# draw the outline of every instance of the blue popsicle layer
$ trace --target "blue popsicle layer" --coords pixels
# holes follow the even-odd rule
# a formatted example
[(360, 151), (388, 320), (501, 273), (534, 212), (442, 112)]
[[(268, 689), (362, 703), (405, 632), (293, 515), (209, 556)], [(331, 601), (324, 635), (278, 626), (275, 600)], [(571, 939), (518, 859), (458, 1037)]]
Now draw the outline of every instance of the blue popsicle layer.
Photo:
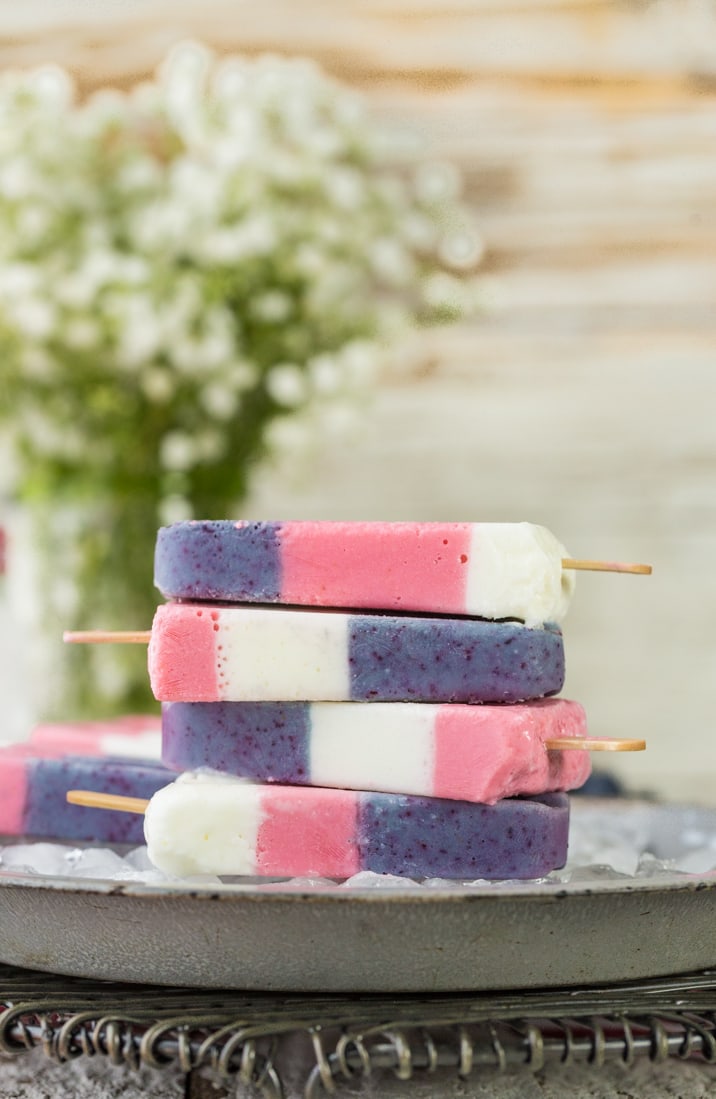
[(216, 702), (212, 703), (165, 703), (162, 707), (162, 760), (168, 766), (180, 771), (200, 769), (209, 765), (215, 770), (265, 781), (288, 783), (306, 781), (309, 773), (310, 704), (305, 702), (283, 703), (247, 703)]
[(28, 787), (23, 825), (24, 835), (67, 840), (139, 845), (144, 842), (143, 817), (137, 814), (88, 808), (70, 804), (66, 800), (66, 792), (71, 789), (81, 789), (149, 799), (159, 789), (175, 779), (175, 774), (155, 761), (140, 762), (124, 758), (67, 756), (59, 759), (26, 758), (26, 767)]
[(166, 597), (186, 599), (273, 602), (279, 600), (281, 584), (281, 554), (279, 538), (281, 522), (250, 522), (243, 525), (240, 541), (233, 537), (233, 525), (221, 520), (178, 524), (158, 531), (155, 552), (155, 584)]
[(538, 878), (564, 865), (567, 854), (569, 817), (569, 801), (566, 794), (556, 793), (530, 797), (504, 799), (489, 807), (439, 799), (382, 794), (362, 794), (359, 815), (359, 843), (362, 867), (377, 873), (399, 874), (411, 877), (429, 877), (500, 880)]
[(515, 702), (557, 694), (564, 684), (565, 666), (562, 633), (556, 625), (534, 630), (509, 622), (407, 616), (357, 615), (350, 618), (349, 630), (350, 698), (360, 701), (488, 702)]

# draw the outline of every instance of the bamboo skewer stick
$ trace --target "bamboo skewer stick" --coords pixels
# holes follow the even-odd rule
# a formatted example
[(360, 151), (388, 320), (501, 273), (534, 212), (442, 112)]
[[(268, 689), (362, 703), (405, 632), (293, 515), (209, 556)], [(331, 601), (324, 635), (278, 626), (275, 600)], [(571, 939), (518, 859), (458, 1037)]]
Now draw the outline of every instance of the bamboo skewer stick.
[(68, 803), (90, 808), (96, 808), (129, 812), (136, 814), (144, 814), (150, 801), (141, 798), (82, 790), (69, 790), (65, 796)]
[(630, 751), (642, 751), (646, 749), (646, 740), (638, 738), (633, 739), (625, 738), (593, 737), (572, 737), (566, 736), (549, 738), (544, 741), (545, 747), (549, 750), (574, 750), (619, 752)]
[(69, 643), (101, 643), (148, 644), (151, 639), (151, 631), (117, 631), (90, 630), (86, 631), (64, 631), (63, 636), (63, 641)]
[(648, 575), (652, 574), (652, 566), (647, 564), (602, 561), (565, 558), (562, 561), (562, 568), (571, 570), (594, 571)]

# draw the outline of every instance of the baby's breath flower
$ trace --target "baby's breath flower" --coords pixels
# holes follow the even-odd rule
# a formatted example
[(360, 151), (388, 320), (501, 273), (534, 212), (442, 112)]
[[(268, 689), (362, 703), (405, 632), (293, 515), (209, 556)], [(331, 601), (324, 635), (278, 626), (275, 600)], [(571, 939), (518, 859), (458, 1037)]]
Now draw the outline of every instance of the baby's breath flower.
[(306, 379), (301, 367), (293, 363), (282, 363), (271, 368), (266, 376), (266, 388), (271, 397), (280, 405), (289, 408), (296, 407), (302, 404), (307, 396), (307, 388)]
[(160, 499), (158, 507), (158, 514), (159, 522), (163, 525), (168, 525), (193, 518), (193, 513), (190, 501), (185, 497), (178, 494), (171, 494)]
[(251, 312), (254, 317), (265, 322), (278, 323), (285, 321), (290, 316), (292, 309), (292, 302), (289, 295), (279, 290), (271, 290), (251, 300)]
[(56, 319), (56, 312), (51, 302), (35, 297), (27, 296), (18, 299), (13, 303), (9, 303), (8, 308), (9, 317), (14, 324), (19, 335), (30, 340), (45, 341), (54, 330)]
[(199, 391), (199, 401), (207, 413), (214, 419), (224, 421), (232, 419), (238, 410), (240, 399), (236, 391), (224, 382), (218, 381), (207, 384)]
[(382, 238), (375, 241), (371, 248), (370, 257), (371, 263), (378, 277), (387, 284), (398, 287), (408, 284), (414, 275), (414, 265), (408, 252), (399, 241), (389, 238)]
[(68, 347), (78, 350), (87, 350), (101, 341), (101, 331), (97, 323), (89, 317), (80, 316), (72, 318), (65, 322), (62, 331), (62, 336)]
[(141, 371), (140, 380), (141, 389), (151, 403), (156, 404), (163, 404), (170, 400), (173, 392), (172, 376), (165, 368), (157, 367), (148, 367)]
[(323, 354), (310, 360), (308, 364), (308, 370), (313, 389), (315, 393), (323, 395), (335, 393), (340, 387), (342, 379), (339, 362), (333, 355)]
[(166, 434), (161, 441), (159, 451), (159, 458), (162, 468), (173, 471), (183, 471), (189, 469), (194, 462), (198, 452), (195, 442), (191, 436), (179, 431), (174, 431)]
[(414, 183), (416, 195), (421, 202), (428, 204), (452, 202), (458, 198), (461, 188), (461, 177), (459, 172), (453, 164), (445, 162), (434, 162), (422, 165), (416, 170)]
[(380, 353), (377, 347), (369, 342), (356, 340), (349, 343), (342, 349), (340, 357), (342, 367), (352, 387), (359, 390), (367, 390), (375, 381), (380, 365)]
[(438, 254), (445, 264), (455, 269), (468, 269), (474, 267), (482, 258), (484, 250), (483, 242), (476, 233), (464, 230), (447, 234), (440, 243), (438, 250)]
[(244, 359), (232, 361), (227, 368), (226, 377), (226, 383), (238, 392), (244, 391), (252, 388), (258, 383), (261, 373), (256, 363)]

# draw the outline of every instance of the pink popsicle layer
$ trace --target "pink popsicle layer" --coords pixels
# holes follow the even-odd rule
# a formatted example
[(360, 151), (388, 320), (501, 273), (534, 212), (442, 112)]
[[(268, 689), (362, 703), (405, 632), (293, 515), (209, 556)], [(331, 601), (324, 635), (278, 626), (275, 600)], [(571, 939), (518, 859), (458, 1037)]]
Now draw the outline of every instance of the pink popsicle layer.
[(360, 869), (359, 853), (355, 841), (358, 817), (358, 800), (354, 792), (332, 789), (283, 790), (279, 787), (269, 788), (261, 792), (261, 820), (256, 843), (256, 864), (258, 873), (268, 876), (284, 874), (287, 866), (302, 874), (318, 873), (327, 877), (348, 877)]
[(29, 743), (35, 751), (41, 752), (45, 757), (67, 755), (65, 754), (128, 756), (146, 759), (160, 759), (161, 719), (156, 715), (127, 715), (105, 720), (47, 723), (38, 724), (30, 733)]
[(11, 835), (22, 834), (28, 790), (28, 782), (27, 769), (25, 761), (29, 753), (21, 748), (7, 748), (0, 751), (0, 770), (2, 774), (2, 796), (0, 800), (0, 834)]
[(352, 524), (347, 538), (345, 525), (288, 521), (281, 524), (282, 572), (282, 600), (287, 603), (322, 605), (330, 580), (330, 595), (326, 605), (349, 607), (356, 604), (356, 592), (372, 592), (380, 578), (380, 606), (399, 609), (406, 606), (406, 589), (412, 594), (407, 604), (412, 609), (429, 611), (437, 606), (462, 611), (467, 604), (468, 564), (472, 550), (472, 527), (469, 523), (404, 525), (405, 537), (394, 537), (395, 526), (387, 524)]

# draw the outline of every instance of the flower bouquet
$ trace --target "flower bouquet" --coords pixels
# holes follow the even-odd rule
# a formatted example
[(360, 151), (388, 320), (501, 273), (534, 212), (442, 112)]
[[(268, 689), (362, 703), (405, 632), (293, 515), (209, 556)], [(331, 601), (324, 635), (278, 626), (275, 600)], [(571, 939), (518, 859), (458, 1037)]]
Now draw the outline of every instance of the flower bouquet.
[(237, 514), (256, 466), (274, 446), (296, 446), (296, 423), (315, 431), (357, 407), (375, 382), (386, 347), (409, 326), (453, 319), (470, 303), (470, 272), (480, 248), (460, 209), (456, 174), (447, 166), (393, 164), (364, 103), (306, 60), (217, 58), (192, 42), (174, 49), (153, 78), (124, 93), (104, 90), (80, 102), (65, 71), (53, 68), (0, 76), (0, 426), (13, 453), (13, 495), (36, 520), (32, 533), (38, 565), (39, 615), (52, 641), (64, 708), (78, 714), (146, 706), (148, 695), (143, 655), (134, 651), (60, 650), (61, 628), (105, 626), (117, 629), (148, 626), (155, 600), (152, 582), (152, 544), (158, 524), (191, 516), (218, 518)]

